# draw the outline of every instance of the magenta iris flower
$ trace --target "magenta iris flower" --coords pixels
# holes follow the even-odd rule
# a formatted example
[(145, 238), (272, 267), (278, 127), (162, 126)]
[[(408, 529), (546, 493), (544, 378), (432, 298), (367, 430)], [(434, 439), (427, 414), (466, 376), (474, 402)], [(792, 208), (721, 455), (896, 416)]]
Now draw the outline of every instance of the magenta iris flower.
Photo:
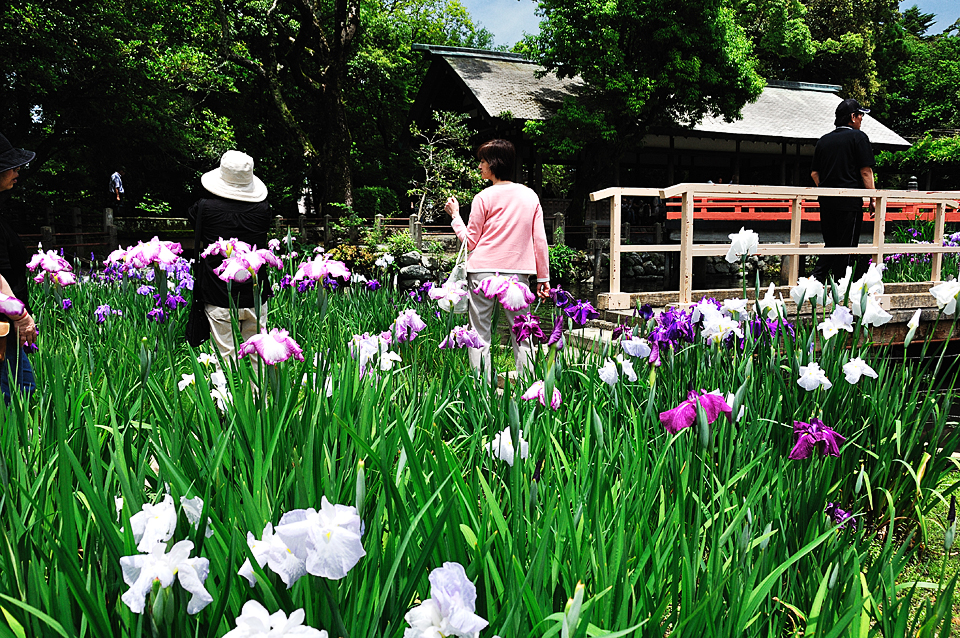
[(788, 456), (789, 459), (797, 460), (808, 458), (819, 443), (823, 443), (821, 450), (822, 454), (839, 457), (839, 446), (845, 442), (846, 438), (836, 432), (817, 418), (813, 418), (810, 423), (794, 421), (794, 432), (796, 439), (795, 445)]
[(845, 529), (848, 522), (852, 525), (852, 528), (855, 532), (857, 528), (857, 521), (851, 512), (840, 509), (837, 505), (830, 501), (825, 509), (824, 513), (830, 517), (840, 528)]
[(350, 278), (350, 271), (343, 262), (338, 261), (326, 258), (326, 256), (321, 254), (311, 261), (304, 262), (298, 267), (298, 271), (294, 277), (295, 282), (303, 281), (307, 279), (315, 281), (322, 281), (327, 278), (339, 278), (349, 282)]
[(683, 429), (691, 426), (696, 419), (698, 402), (706, 414), (708, 423), (712, 424), (722, 412), (730, 419), (732, 410), (721, 395), (708, 393), (701, 389), (699, 394), (693, 390), (689, 391), (687, 400), (671, 410), (660, 413), (659, 417), (666, 430), (671, 434), (676, 434)]
[(532, 337), (536, 337), (543, 342), (545, 337), (540, 325), (539, 317), (531, 313), (516, 315), (512, 328), (513, 333), (516, 339), (517, 343), (521, 342)]
[(568, 292), (557, 286), (551, 290), (551, 295), (557, 307), (562, 310), (574, 303), (573, 297)]
[(378, 280), (373, 279), (366, 282), (366, 286), (368, 290), (373, 291), (377, 290), (382, 286)]
[(239, 356), (243, 357), (250, 354), (256, 354), (263, 361), (269, 365), (274, 365), (292, 357), (300, 361), (304, 360), (302, 349), (296, 341), (289, 337), (288, 331), (275, 328), (268, 332), (265, 329), (246, 340), (238, 349)]

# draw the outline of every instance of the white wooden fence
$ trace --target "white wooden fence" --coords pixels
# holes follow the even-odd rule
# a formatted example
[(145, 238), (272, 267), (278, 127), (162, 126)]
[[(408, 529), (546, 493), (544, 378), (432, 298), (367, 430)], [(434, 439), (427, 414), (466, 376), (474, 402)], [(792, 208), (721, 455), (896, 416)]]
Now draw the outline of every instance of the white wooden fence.
[[(683, 183), (663, 189), (614, 187), (594, 192), (589, 195), (592, 201), (610, 200), (610, 258), (609, 293), (598, 295), (598, 307), (608, 309), (627, 309), (631, 307), (631, 294), (621, 292), (620, 254), (626, 252), (680, 252), (678, 301), (683, 304), (692, 302), (693, 257), (718, 256), (727, 254), (729, 244), (693, 244), (694, 211), (695, 199), (709, 197), (712, 201), (725, 198), (792, 200), (790, 243), (768, 243), (760, 245), (757, 253), (761, 255), (784, 255), (871, 254), (877, 263), (882, 263), (884, 254), (901, 253), (932, 254), (932, 281), (940, 281), (943, 253), (960, 253), (960, 247), (943, 246), (946, 206), (957, 207), (960, 192), (927, 192), (892, 190), (849, 189)], [(826, 248), (823, 244), (801, 243), (801, 203), (819, 196), (850, 196), (874, 199), (876, 213), (872, 242), (855, 247)], [(664, 200), (681, 197), (681, 238), (679, 244), (635, 245), (621, 245), (621, 205), (624, 196), (659, 196)], [(886, 207), (891, 202), (916, 203), (935, 205), (933, 242), (929, 244), (893, 244), (885, 242)], [(795, 258), (789, 262), (789, 284), (797, 284), (799, 259)], [(749, 229), (751, 220), (744, 220), (742, 225)]]

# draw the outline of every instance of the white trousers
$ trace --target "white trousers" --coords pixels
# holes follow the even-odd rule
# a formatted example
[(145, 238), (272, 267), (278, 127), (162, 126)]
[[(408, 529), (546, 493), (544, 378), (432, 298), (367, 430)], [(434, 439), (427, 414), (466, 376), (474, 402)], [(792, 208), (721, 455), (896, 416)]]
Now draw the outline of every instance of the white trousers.
[[(479, 334), (480, 340), (485, 344), (482, 349), (469, 348), (469, 358), (471, 366), (478, 375), (482, 373), (482, 378), (493, 384), (490, 348), (492, 337), (492, 319), (495, 308), (500, 302), (496, 299), (487, 299), (484, 295), (472, 293), (483, 279), (498, 274), (493, 272), (468, 273), (469, 305), (469, 325)], [(513, 348), (516, 367), (519, 376), (523, 377), (532, 373), (532, 360), (533, 350), (530, 338), (519, 344), (511, 330), (510, 341)], [(528, 311), (511, 311), (503, 308), (503, 316), (508, 327), (512, 327), (515, 317)], [(529, 285), (530, 274), (517, 274), (520, 281)], [(501, 275), (508, 276), (515, 273), (501, 273)]]

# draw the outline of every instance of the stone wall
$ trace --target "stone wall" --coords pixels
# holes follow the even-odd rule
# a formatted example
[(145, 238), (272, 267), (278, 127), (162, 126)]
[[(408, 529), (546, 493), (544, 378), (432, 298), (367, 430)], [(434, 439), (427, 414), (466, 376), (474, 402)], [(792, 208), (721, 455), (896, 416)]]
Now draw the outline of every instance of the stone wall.
[(399, 267), (398, 286), (401, 291), (411, 290), (419, 287), (427, 281), (436, 281), (443, 273), (443, 265), (440, 260), (432, 255), (421, 253), (417, 251), (411, 251), (400, 256), (396, 261)]

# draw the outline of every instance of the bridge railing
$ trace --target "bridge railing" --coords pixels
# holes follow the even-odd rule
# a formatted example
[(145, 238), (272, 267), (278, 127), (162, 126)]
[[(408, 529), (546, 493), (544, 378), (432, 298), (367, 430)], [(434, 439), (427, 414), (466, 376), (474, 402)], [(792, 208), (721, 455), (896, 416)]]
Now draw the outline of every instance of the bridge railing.
[[(598, 306), (607, 309), (628, 309), (631, 304), (631, 295), (621, 291), (620, 254), (627, 252), (678, 252), (680, 256), (678, 301), (683, 304), (692, 302), (693, 257), (718, 256), (727, 254), (728, 244), (693, 244), (697, 199), (708, 199), (715, 204), (722, 200), (730, 200), (732, 206), (739, 200), (786, 200), (790, 202), (790, 228), (789, 243), (760, 243), (758, 255), (789, 255), (864, 254), (873, 255), (875, 263), (883, 263), (883, 255), (895, 253), (932, 254), (932, 281), (940, 281), (943, 253), (960, 253), (960, 247), (943, 246), (944, 228), (948, 207), (957, 208), (960, 192), (928, 192), (889, 190), (849, 189), (683, 183), (663, 189), (614, 187), (591, 193), (591, 201), (610, 200), (610, 258), (609, 293), (598, 295)], [(872, 198), (875, 206), (874, 232), (872, 242), (854, 247), (827, 248), (821, 243), (801, 243), (801, 224), (804, 214), (804, 203), (820, 196), (839, 196)], [(665, 200), (680, 198), (680, 244), (624, 245), (621, 240), (622, 198), (631, 196), (658, 196)], [(932, 244), (903, 244), (885, 243), (885, 232), (888, 210), (903, 210), (906, 204), (913, 210), (922, 209), (924, 205), (933, 208), (934, 235)], [(791, 258), (788, 267), (789, 285), (796, 285), (799, 273), (799, 259)], [(749, 217), (742, 225), (749, 227)]]

